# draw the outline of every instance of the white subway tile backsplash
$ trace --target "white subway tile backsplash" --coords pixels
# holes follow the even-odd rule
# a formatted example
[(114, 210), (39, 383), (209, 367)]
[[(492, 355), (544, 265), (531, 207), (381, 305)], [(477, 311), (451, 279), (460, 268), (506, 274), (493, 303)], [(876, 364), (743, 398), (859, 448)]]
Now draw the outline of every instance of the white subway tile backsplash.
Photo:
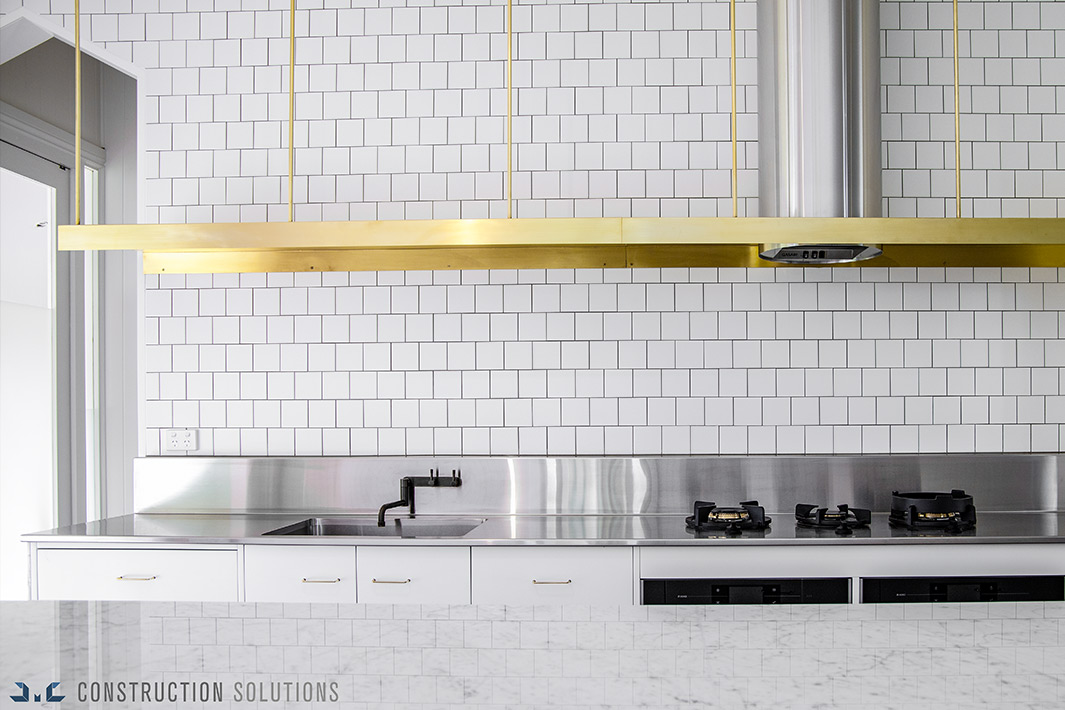
[[(869, 282), (823, 282), (812, 270), (783, 272), (816, 279), (813, 283), (742, 281), (766, 271), (720, 270), (645, 271), (464, 272), (453, 279), (474, 284), (429, 285), (449, 279), (440, 272), (303, 276), (292, 274), (245, 280), (245, 288), (163, 279), (145, 293), (163, 344), (149, 346), (147, 439), (157, 447), (160, 428), (200, 425), (215, 452), (332, 451), (459, 454), (814, 453), (1054, 449), (1061, 424), (1059, 312), (1041, 310), (1058, 298), (1057, 272), (1021, 270), (886, 270), (868, 275)], [(362, 310), (366, 293), (375, 315), (329, 315), (331, 310)], [(321, 286), (323, 276), (335, 283), (392, 283), (378, 286)], [(721, 278), (724, 283), (687, 284), (684, 278)], [(492, 313), (445, 314), (442, 310), (472, 311), (476, 305)]]

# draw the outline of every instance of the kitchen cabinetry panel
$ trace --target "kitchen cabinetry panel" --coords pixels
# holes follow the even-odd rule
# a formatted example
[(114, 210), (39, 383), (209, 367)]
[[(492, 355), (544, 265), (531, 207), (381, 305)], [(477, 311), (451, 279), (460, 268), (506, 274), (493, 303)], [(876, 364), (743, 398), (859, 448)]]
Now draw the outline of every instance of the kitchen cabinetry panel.
[(633, 603), (633, 553), (630, 547), (553, 547), (477, 547), (472, 550), (472, 598), (474, 604), (596, 604), (619, 605)]
[(37, 597), (42, 600), (217, 601), (241, 601), (239, 553), (233, 549), (210, 550), (150, 549), (39, 549), (37, 553)]
[(641, 550), (640, 577), (644, 579), (680, 578), (811, 577), (922, 576), (1041, 575), (1065, 573), (1065, 557), (1055, 555), (1056, 546), (1041, 544), (936, 544), (857, 545), (836, 545), (813, 547), (772, 546), (746, 547), (742, 546), (716, 547), (648, 547)]
[(357, 549), (357, 602), (362, 603), (406, 604), (470, 604), (470, 547), (430, 547), (362, 546)]
[(355, 576), (355, 548), (348, 546), (326, 546), (246, 545), (245, 550), (245, 576), (246, 602), (309, 602), (354, 603), (356, 597)]

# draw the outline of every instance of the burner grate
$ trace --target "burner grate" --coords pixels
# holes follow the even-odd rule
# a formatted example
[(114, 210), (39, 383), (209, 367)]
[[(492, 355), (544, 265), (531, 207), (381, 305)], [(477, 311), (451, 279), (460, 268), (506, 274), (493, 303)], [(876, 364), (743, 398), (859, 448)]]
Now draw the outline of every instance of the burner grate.
[(973, 498), (962, 490), (955, 489), (950, 492), (911, 492), (901, 493), (893, 490), (889, 522), (891, 526), (915, 531), (930, 530), (938, 530), (954, 533), (959, 533), (974, 529), (976, 524), (976, 509), (973, 503)]
[(695, 501), (693, 515), (686, 518), (686, 527), (690, 530), (697, 532), (723, 531), (729, 535), (740, 535), (745, 531), (759, 531), (768, 529), (772, 519), (766, 515), (764, 508), (755, 500), (740, 503), (739, 507), (718, 507), (715, 502)]
[(851, 535), (855, 529), (862, 529), (867, 528), (871, 520), (871, 511), (867, 509), (853, 508), (845, 504), (839, 504), (835, 510), (808, 504), (797, 504), (795, 508), (796, 524), (801, 527), (827, 530), (832, 529), (839, 535)]

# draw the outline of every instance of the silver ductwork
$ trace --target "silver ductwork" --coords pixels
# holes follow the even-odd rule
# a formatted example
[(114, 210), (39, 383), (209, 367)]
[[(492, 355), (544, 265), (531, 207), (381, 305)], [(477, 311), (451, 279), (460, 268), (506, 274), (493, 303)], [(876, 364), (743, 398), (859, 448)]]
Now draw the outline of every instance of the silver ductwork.
[(759, 207), (761, 216), (814, 217), (872, 217), (881, 216), (880, 64), (878, 2), (874, 0), (758, 0)]
[(762, 217), (881, 217), (881, 147), (879, 6), (877, 0), (758, 0), (759, 209)]

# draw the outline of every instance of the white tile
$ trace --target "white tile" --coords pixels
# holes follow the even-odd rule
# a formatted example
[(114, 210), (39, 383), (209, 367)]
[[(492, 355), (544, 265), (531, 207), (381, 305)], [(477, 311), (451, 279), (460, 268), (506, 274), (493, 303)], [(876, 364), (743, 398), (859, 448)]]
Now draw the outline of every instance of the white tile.
[(252, 290), (252, 312), (256, 315), (280, 315), (280, 305), (281, 289), (259, 288)]

